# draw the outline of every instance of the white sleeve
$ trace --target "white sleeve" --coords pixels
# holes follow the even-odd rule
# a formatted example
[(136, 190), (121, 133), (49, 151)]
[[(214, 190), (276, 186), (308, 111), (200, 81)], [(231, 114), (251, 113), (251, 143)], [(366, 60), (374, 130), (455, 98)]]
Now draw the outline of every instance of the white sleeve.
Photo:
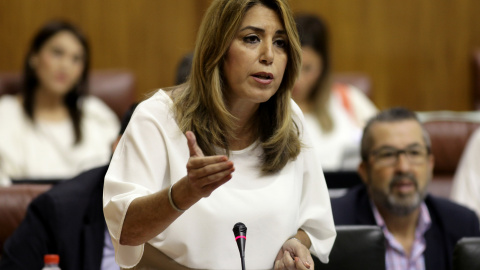
[[(159, 99), (154, 97), (138, 105), (120, 142), (114, 154), (105, 178), (103, 201), (105, 219), (110, 232), (115, 250), (115, 257), (118, 265), (125, 268), (130, 268), (138, 264), (143, 254), (143, 244), (138, 246), (126, 246), (119, 243), (121, 233), (125, 216), (131, 202), (135, 199), (161, 190), (170, 185), (170, 169), (168, 147), (176, 147), (167, 145), (175, 127), (167, 126), (165, 124), (170, 115), (168, 111), (169, 106), (164, 99)], [(175, 168), (178, 172), (183, 173), (182, 169)], [(183, 134), (174, 133), (176, 137)], [(181, 148), (177, 152), (183, 152)]]
[(24, 152), (18, 146), (25, 145), (28, 135), (31, 131), (25, 128), (31, 121), (25, 116), (23, 109), (18, 101), (16, 96), (5, 95), (0, 98), (0, 178), (0, 186), (8, 186), (12, 184), (10, 178), (22, 178), (22, 176), (26, 174), (24, 166)]
[(451, 199), (474, 210), (480, 218), (480, 168), (479, 164), (480, 156), (480, 129), (479, 127), (471, 137), (465, 148), (455, 174), (452, 187), (451, 195)]
[(0, 187), (6, 187), (11, 186), (11, 181), (2, 171), (1, 165), (0, 167)]
[(297, 105), (293, 103), (292, 110), (298, 119), (296, 122), (298, 123), (301, 135), (301, 140), (304, 145), (302, 151), (304, 166), (303, 188), (302, 193), (300, 207), (300, 228), (306, 232), (310, 239), (311, 245), (310, 251), (320, 259), (324, 263), (328, 263), (328, 258), (336, 237), (336, 233), (333, 218), (330, 199), (322, 168), (321, 169), (319, 158), (317, 157), (307, 131), (304, 127), (305, 123), (303, 115)]
[(21, 168), (19, 160), (22, 156), (20, 155), (15, 156), (14, 154), (18, 144), (16, 144), (17, 138), (24, 138), (20, 136), (16, 138), (11, 138), (11, 140), (6, 140), (0, 133), (0, 139), (3, 143), (0, 143), (0, 187), (6, 187), (12, 185), (10, 177), (20, 175), (24, 173)]

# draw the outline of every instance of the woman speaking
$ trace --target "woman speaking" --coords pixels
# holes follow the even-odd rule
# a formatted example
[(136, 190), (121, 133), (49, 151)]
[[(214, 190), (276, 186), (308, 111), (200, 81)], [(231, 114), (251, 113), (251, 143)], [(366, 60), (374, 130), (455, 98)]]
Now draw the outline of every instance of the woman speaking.
[(117, 262), (123, 269), (141, 266), (147, 251), (152, 248), (182, 267), (201, 269), (240, 269), (240, 263), (237, 246), (232, 233), (232, 226), (240, 220), (248, 227), (248, 239), (245, 250), (246, 269), (314, 269), (311, 253), (326, 263), (336, 235), (334, 227), (328, 193), (323, 174), (304, 128), (304, 120), (301, 111), (291, 99), (291, 92), (301, 64), (301, 51), (296, 28), (287, 0), (214, 0), (208, 10), (199, 30), (190, 77), (186, 83), (159, 91), (138, 106), (113, 158), (105, 179), (104, 194), (104, 212), (115, 249)]

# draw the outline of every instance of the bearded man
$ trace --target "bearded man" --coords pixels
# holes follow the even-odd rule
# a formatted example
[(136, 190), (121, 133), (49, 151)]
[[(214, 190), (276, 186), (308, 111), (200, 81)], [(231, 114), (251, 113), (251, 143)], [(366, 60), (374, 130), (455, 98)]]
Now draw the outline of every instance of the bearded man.
[(386, 270), (447, 270), (452, 269), (452, 258), (454, 246), (461, 237), (480, 236), (479, 221), (474, 212), (464, 207), (447, 200), (427, 194), (427, 187), (432, 177), (434, 163), (429, 136), (414, 112), (401, 108), (393, 108), (381, 112), (370, 120), (364, 129), (361, 145), (362, 162), (357, 169), (365, 185), (353, 188), (343, 197), (332, 199), (332, 209), (336, 225), (377, 225), (381, 227), (386, 239)]

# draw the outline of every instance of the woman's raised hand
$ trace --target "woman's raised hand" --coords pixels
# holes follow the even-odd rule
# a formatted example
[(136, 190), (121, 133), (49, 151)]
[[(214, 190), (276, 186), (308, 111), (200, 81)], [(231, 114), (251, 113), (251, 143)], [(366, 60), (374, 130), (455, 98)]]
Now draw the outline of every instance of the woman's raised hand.
[(227, 156), (223, 155), (209, 156), (205, 156), (197, 143), (196, 138), (193, 132), (187, 130), (186, 135), (188, 143), (190, 157), (187, 163), (187, 176), (190, 190), (194, 196), (207, 197), (216, 189), (228, 181), (232, 178), (232, 174), (235, 170), (233, 162), (229, 160)]

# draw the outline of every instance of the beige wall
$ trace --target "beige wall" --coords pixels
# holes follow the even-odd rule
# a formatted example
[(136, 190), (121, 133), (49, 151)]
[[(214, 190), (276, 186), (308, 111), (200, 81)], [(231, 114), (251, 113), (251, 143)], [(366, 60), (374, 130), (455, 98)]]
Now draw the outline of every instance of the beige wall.
[[(298, 12), (307, 11), (323, 16), (328, 23), (332, 33), (332, 55), (334, 71), (361, 71), (371, 75), (374, 92), (374, 102), (381, 108), (397, 105), (402, 105), (415, 110), (468, 110), (472, 108), (471, 91), (472, 86), (471, 55), (474, 48), (480, 47), (480, 1), (474, 0), (450, 1), (420, 0), (291, 0), (291, 7)], [(66, 18), (77, 24), (88, 34), (93, 50), (93, 69), (116, 68), (130, 68), (138, 79), (137, 99), (141, 99), (144, 94), (156, 88), (173, 84), (177, 63), (183, 54), (193, 49), (197, 30), (202, 16), (210, 0), (41, 0), (0, 0), (0, 71), (20, 71), (27, 45), (36, 29), (47, 20), (53, 18)]]

